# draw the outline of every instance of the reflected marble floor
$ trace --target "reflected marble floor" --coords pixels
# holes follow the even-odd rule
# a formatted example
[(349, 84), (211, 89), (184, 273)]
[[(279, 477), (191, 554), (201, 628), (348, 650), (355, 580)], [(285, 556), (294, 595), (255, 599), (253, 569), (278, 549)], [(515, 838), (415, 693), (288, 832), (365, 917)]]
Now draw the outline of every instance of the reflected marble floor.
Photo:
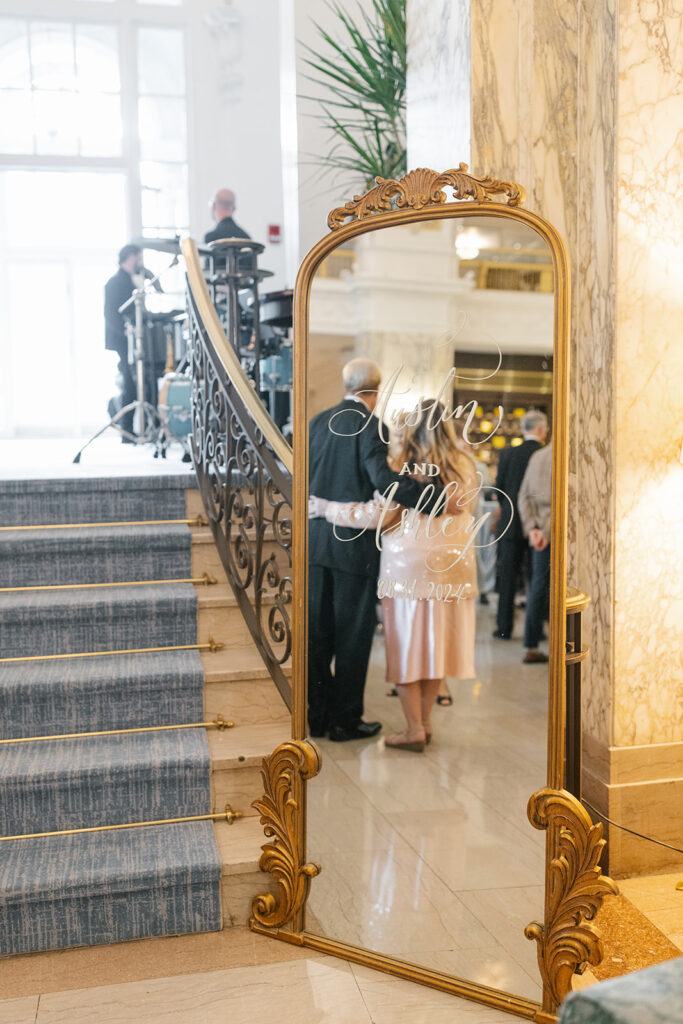
[[(521, 665), (523, 650), (520, 640), (500, 641), (490, 637), (495, 621), (492, 607), (477, 609), (477, 681), (449, 681), (454, 705), (433, 709), (433, 741), (422, 754), (386, 749), (382, 736), (403, 727), (399, 700), (388, 696), (382, 636), (376, 637), (366, 691), (366, 719), (382, 721), (382, 733), (374, 740), (337, 744), (317, 739), (323, 751), (323, 772), (308, 787), (308, 858), (322, 864), (322, 874), (311, 883), (307, 929), (534, 999), (541, 998), (535, 947), (522, 934), (529, 921), (542, 918), (545, 834), (532, 829), (525, 812), (529, 796), (545, 784), (547, 665)], [(523, 613), (518, 613), (517, 634), (521, 633)]]
[(277, 1020), (279, 1024), (466, 1024), (503, 1024), (512, 1018), (497, 1011), (329, 957), (312, 957), (293, 961), (149, 980), (0, 1001), (0, 1024), (122, 1024), (222, 1024), (228, 1018), (232, 1024), (257, 1024)]

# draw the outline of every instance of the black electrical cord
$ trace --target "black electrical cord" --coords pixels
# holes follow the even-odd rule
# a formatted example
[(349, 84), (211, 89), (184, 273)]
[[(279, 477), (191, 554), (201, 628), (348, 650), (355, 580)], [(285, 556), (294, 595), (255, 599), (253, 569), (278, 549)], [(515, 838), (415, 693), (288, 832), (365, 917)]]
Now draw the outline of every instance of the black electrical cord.
[(603, 820), (615, 827), (647, 841), (661, 846), (681, 854), (683, 854), (683, 850), (665, 842), (641, 834), (625, 826), (615, 822), (606, 816), (596, 808), (586, 799), (582, 797), (582, 803), (586, 806)]

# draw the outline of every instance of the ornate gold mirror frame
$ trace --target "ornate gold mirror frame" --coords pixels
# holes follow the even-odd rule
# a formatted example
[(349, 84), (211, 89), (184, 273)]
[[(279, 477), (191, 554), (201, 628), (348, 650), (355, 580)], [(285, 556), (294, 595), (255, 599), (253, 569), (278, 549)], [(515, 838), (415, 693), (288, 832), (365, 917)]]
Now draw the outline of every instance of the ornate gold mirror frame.
[[(377, 179), (376, 187), (329, 213), (330, 233), (314, 246), (302, 263), (296, 283), (294, 311), (295, 386), (294, 432), (293, 645), (294, 693), (291, 741), (281, 745), (263, 764), (264, 797), (255, 803), (269, 841), (263, 848), (260, 868), (274, 877), (276, 889), (254, 899), (251, 929), (473, 1000), (532, 1021), (553, 1021), (558, 1004), (571, 989), (572, 976), (581, 965), (598, 963), (602, 957), (598, 934), (591, 923), (605, 895), (616, 888), (597, 866), (603, 844), (601, 824), (594, 825), (582, 805), (564, 789), (566, 561), (567, 516), (570, 280), (566, 249), (555, 228), (543, 218), (521, 208), (526, 194), (520, 185), (470, 175), (466, 165), (441, 173), (419, 168), (400, 180)], [(514, 220), (535, 230), (549, 246), (554, 274), (554, 361), (552, 518), (553, 546), (551, 577), (547, 766), (547, 786), (530, 797), (527, 814), (533, 827), (546, 831), (545, 899), (544, 922), (531, 922), (525, 930), (527, 938), (536, 941), (543, 991), (543, 1004), (306, 931), (303, 912), (311, 881), (321, 868), (306, 861), (306, 781), (320, 772), (320, 750), (307, 737), (306, 671), (307, 667), (308, 379), (308, 324), (311, 284), (318, 265), (343, 241), (388, 226), (448, 218), (464, 218), (483, 215)]]

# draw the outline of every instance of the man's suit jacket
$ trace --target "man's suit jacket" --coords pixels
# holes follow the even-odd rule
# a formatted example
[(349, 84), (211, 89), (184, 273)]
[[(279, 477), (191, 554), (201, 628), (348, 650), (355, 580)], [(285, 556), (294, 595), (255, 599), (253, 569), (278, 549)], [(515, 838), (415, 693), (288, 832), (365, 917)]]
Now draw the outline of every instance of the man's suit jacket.
[(206, 233), (204, 239), (205, 243), (223, 239), (234, 238), (250, 239), (250, 237), (229, 215), (217, 223), (216, 227), (210, 231)]
[[(105, 284), (105, 301), (104, 305), (105, 327), (105, 349), (116, 351), (120, 359), (127, 361), (128, 347), (124, 324), (124, 314), (119, 313), (119, 307), (131, 297), (135, 287), (132, 276), (120, 266), (118, 270)], [(132, 317), (134, 313), (131, 307), (128, 311), (128, 315)]]
[[(387, 462), (388, 446), (378, 434), (379, 420), (359, 401), (345, 399), (336, 406), (321, 413), (311, 421), (309, 429), (309, 493), (323, 499), (345, 502), (364, 502), (372, 500), (374, 490), (383, 493), (394, 481), (399, 482), (395, 500), (408, 507), (415, 507), (426, 484), (408, 476), (400, 476), (391, 470)], [(378, 576), (380, 554), (375, 542), (375, 529), (369, 529), (359, 537), (358, 530), (333, 526), (323, 518), (309, 520), (309, 563), (365, 576)], [(432, 497), (421, 506), (421, 511), (430, 511), (442, 490), (437, 486)], [(354, 538), (343, 542), (337, 537)]]
[[(530, 459), (533, 453), (542, 447), (540, 442), (534, 439), (523, 440), (521, 445), (501, 450), (495, 486), (510, 497), (513, 504), (514, 512), (512, 523), (503, 536), (502, 541), (524, 542), (524, 534), (518, 509), (517, 501), (520, 488)], [(497, 530), (499, 537), (510, 520), (509, 503), (500, 495), (496, 495), (501, 505), (501, 515)]]

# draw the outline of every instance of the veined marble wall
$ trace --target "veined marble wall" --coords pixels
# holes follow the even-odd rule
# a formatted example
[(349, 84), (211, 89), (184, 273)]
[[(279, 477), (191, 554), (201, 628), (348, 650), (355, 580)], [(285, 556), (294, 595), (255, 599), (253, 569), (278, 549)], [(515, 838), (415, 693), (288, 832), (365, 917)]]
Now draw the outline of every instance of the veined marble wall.
[(614, 524), (612, 473), (613, 402), (612, 359), (615, 327), (614, 292), (615, 180), (613, 129), (616, 116), (616, 68), (615, 0), (586, 4), (580, 0), (512, 0), (504, 4), (491, 0), (471, 0), (472, 65), (472, 165), (475, 173), (491, 172), (498, 177), (519, 181), (527, 190), (526, 207), (545, 216), (558, 228), (568, 248), (573, 278), (572, 300), (569, 582), (590, 594), (594, 600), (583, 629), (592, 654), (584, 669), (584, 720), (587, 731), (606, 746), (611, 741), (610, 702), (613, 582), (611, 553)]
[(683, 176), (683, 7), (675, 0), (641, 3), (620, 2), (617, 217), (616, 498), (615, 550), (614, 746), (679, 743), (679, 775), (683, 777), (683, 594), (681, 509), (683, 505), (683, 466), (679, 461), (683, 439), (682, 389), (683, 385), (683, 282), (681, 188)]
[[(570, 581), (590, 593), (594, 601), (585, 626), (591, 655), (584, 668), (584, 761), (588, 768), (586, 795), (618, 821), (681, 846), (683, 788), (683, 670), (681, 666), (683, 595), (680, 571), (683, 468), (679, 461), (683, 436), (679, 389), (683, 375), (683, 345), (676, 334), (682, 319), (683, 267), (680, 256), (683, 29), (680, 0), (509, 0), (471, 0), (472, 50), (473, 169), (520, 181), (528, 189), (528, 205), (558, 226), (568, 245), (573, 272), (570, 491)], [(610, 870), (620, 873), (664, 866), (672, 853), (617, 833), (610, 836)]]

